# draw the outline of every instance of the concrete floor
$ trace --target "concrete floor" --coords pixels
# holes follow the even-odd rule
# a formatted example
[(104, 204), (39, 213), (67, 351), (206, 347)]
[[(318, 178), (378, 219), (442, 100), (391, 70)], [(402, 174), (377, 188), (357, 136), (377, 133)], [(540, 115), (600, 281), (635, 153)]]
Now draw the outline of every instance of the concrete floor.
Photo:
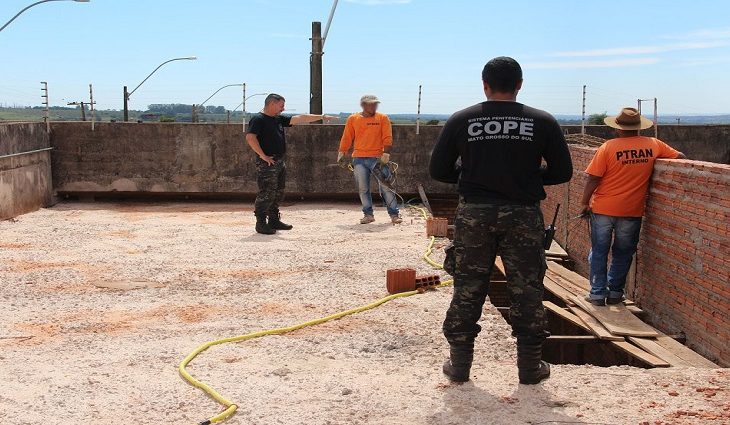
[[(218, 412), (221, 407), (178, 377), (177, 365), (188, 352), (208, 340), (302, 322), (375, 300), (385, 295), (385, 269), (410, 266), (422, 273), (434, 272), (419, 259), (426, 245), (423, 220), (414, 212), (406, 212), (403, 226), (391, 226), (383, 209), (375, 213), (379, 221), (366, 227), (356, 224), (361, 214), (357, 205), (300, 204), (285, 208), (285, 217), (296, 229), (270, 238), (254, 234), (251, 204), (145, 204), (66, 203), (0, 223), (0, 377), (0, 418), (11, 424), (193, 424)], [(551, 380), (536, 387), (517, 386), (513, 343), (509, 328), (490, 304), (485, 309), (471, 383), (450, 386), (439, 371), (447, 350), (439, 328), (451, 294), (448, 288), (391, 302), (375, 310), (290, 334), (215, 347), (200, 355), (189, 370), (241, 406), (229, 424), (544, 424), (551, 423), (661, 424), (730, 423), (729, 370), (605, 368), (556, 364)]]

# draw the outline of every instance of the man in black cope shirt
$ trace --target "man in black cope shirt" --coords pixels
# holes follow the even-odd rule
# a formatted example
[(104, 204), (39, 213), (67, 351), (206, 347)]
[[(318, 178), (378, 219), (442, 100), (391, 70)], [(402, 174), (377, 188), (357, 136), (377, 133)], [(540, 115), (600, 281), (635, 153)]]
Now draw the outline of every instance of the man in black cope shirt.
[(457, 183), (460, 200), (456, 216), (453, 246), (447, 253), (446, 269), (454, 278), (454, 294), (443, 325), (443, 332), (450, 346), (450, 359), (443, 365), (443, 371), (451, 381), (461, 382), (468, 381), (473, 357), (474, 341), (481, 328), (477, 323), (480, 318), (496, 256), (500, 255), (504, 265), (511, 301), (509, 317), (517, 343), (519, 381), (523, 384), (536, 384), (550, 376), (549, 364), (541, 360), (543, 342), (548, 334), (543, 305), (543, 282), (546, 266), (544, 248), (545, 229), (539, 202), (547, 196), (542, 185), (554, 185), (569, 181), (573, 171), (571, 158), (560, 126), (550, 114), (516, 102), (517, 93), (522, 87), (522, 69), (513, 58), (497, 57), (488, 62), (481, 73), (487, 101), (455, 113), (446, 123), (433, 151), (430, 164), (430, 174), (433, 179), (448, 183)]
[(316, 115), (306, 114), (289, 117), (281, 115), (285, 108), (285, 98), (277, 94), (269, 94), (265, 100), (264, 110), (253, 117), (249, 123), (246, 138), (247, 143), (256, 154), (257, 179), (259, 190), (255, 203), (256, 232), (268, 235), (275, 234), (277, 230), (291, 230), (293, 226), (283, 223), (280, 218), (279, 204), (283, 197), (286, 177), (285, 153), (286, 149), (284, 127), (321, 120), (328, 122), (337, 118), (326, 115)]

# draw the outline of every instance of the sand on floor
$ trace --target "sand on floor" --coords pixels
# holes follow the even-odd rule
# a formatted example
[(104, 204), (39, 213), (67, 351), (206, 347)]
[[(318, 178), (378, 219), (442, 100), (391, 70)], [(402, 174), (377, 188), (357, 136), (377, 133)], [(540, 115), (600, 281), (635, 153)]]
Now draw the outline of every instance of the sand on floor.
[[(365, 226), (357, 224), (361, 214), (356, 204), (298, 204), (284, 208), (284, 218), (296, 227), (268, 238), (254, 233), (251, 205), (230, 203), (64, 203), (0, 223), (0, 411), (3, 424), (194, 424), (220, 411), (222, 407), (180, 378), (176, 365), (192, 350), (205, 341), (298, 323), (373, 301), (385, 295), (385, 269), (414, 266), (420, 274), (435, 273), (420, 257), (427, 243), (424, 222), (416, 212), (405, 211), (403, 225), (391, 226), (383, 209), (376, 211), (377, 223)], [(491, 304), (485, 307), (471, 382), (451, 386), (439, 370), (448, 350), (439, 329), (452, 292), (446, 288), (392, 301), (374, 310), (289, 334), (211, 348), (194, 361), (189, 371), (241, 406), (229, 424), (652, 424), (730, 424), (730, 374), (727, 369), (710, 370), (686, 368), (655, 369), (554, 365), (552, 377), (540, 386), (517, 385), (514, 344), (509, 327)]]

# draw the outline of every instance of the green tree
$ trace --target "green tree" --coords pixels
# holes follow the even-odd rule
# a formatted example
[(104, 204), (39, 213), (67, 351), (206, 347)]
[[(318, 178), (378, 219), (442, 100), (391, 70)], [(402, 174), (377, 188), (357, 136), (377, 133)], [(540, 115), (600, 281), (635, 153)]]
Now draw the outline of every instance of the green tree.
[(598, 114), (593, 114), (589, 115), (587, 122), (588, 125), (604, 125), (604, 119), (608, 116), (606, 112)]

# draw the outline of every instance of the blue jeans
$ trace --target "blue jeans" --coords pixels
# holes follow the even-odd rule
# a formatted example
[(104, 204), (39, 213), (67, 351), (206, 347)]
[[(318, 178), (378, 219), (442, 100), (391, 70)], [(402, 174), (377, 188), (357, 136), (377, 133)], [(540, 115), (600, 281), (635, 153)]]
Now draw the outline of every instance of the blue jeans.
[[(362, 210), (365, 215), (373, 215), (373, 202), (370, 188), (371, 176), (373, 170), (378, 163), (379, 158), (361, 157), (353, 158), (354, 177), (358, 187), (360, 199), (363, 207)], [(393, 191), (378, 182), (380, 193), (384, 200), (389, 215), (394, 216), (399, 214), (398, 202)], [(386, 166), (382, 170), (386, 177), (390, 177), (390, 171)]]
[[(642, 217), (616, 217), (592, 213), (590, 222), (591, 230), (591, 241), (592, 247), (588, 259), (590, 266), (590, 281), (591, 285), (590, 298), (595, 299), (602, 299), (607, 297), (618, 298), (623, 296), (627, 276), (638, 244)], [(612, 257), (610, 268), (607, 267), (609, 249), (611, 251)]]

